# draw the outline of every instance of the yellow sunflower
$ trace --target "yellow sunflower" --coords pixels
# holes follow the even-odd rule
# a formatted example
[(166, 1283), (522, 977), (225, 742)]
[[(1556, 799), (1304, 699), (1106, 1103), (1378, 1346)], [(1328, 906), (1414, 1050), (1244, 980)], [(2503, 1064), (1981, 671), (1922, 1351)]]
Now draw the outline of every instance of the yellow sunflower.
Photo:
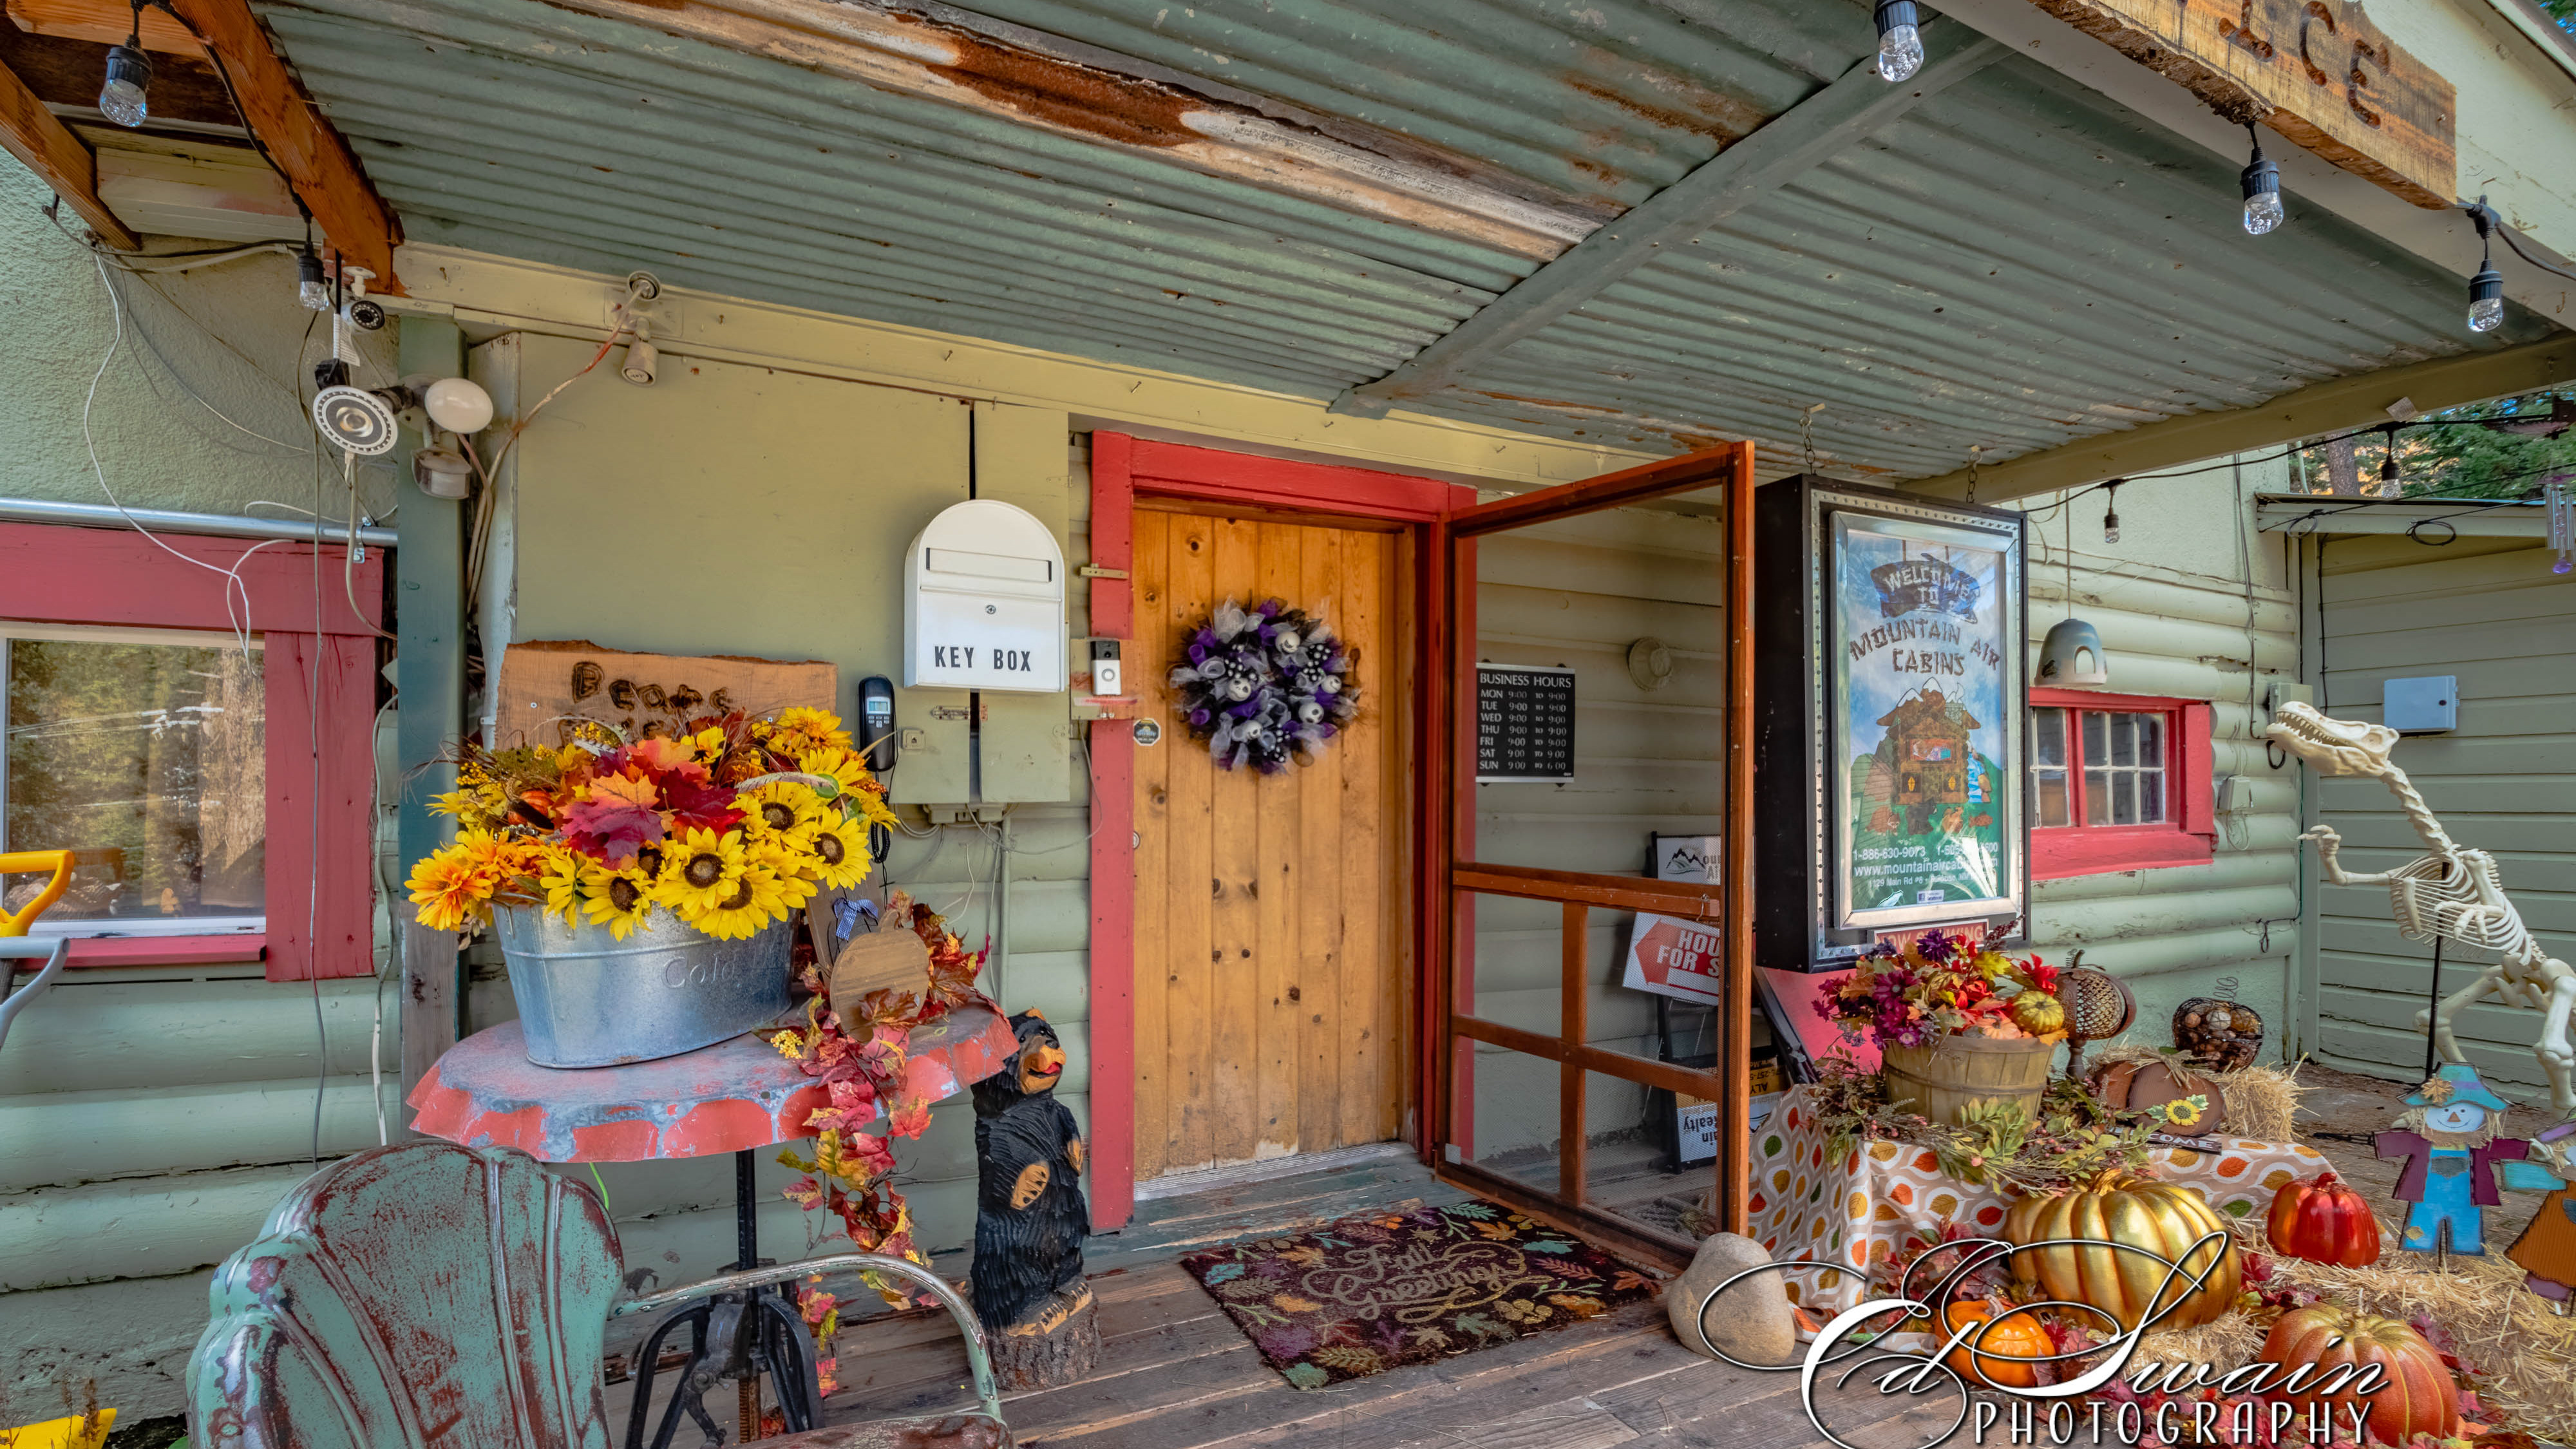
[(691, 827), (680, 840), (665, 843), (663, 864), (656, 883), (657, 897), (683, 919), (695, 925), (703, 913), (717, 908), (734, 895), (747, 864), (740, 838), (730, 832), (722, 834), (702, 827)]
[(550, 854), (537, 879), (545, 894), (545, 905), (548, 912), (561, 915), (568, 925), (577, 925), (581, 917), (588, 872), (597, 866), (588, 858), (568, 850)]
[(805, 707), (792, 707), (781, 711), (776, 721), (773, 746), (781, 755), (796, 756), (808, 751), (835, 747), (846, 748), (852, 744), (852, 734), (842, 727), (842, 721), (829, 711)]
[(815, 857), (808, 835), (772, 835), (747, 847), (746, 853), (752, 869), (768, 871), (776, 879), (785, 906), (791, 910), (802, 909), (815, 893)]
[(865, 824), (859, 819), (841, 818), (826, 823), (809, 837), (807, 843), (812, 853), (812, 868), (822, 886), (838, 889), (858, 886), (871, 870), (872, 860), (865, 841)]
[(835, 782), (838, 795), (845, 795), (872, 781), (873, 777), (861, 756), (844, 747), (835, 746), (805, 752), (798, 757), (798, 770), (803, 773), (829, 778)]
[(450, 847), (422, 859), (409, 876), (410, 899), (418, 906), (417, 916), (421, 924), (442, 932), (456, 932), (482, 917), (493, 887), (460, 847)]
[(740, 791), (734, 805), (745, 813), (744, 830), (751, 839), (806, 835), (823, 824), (824, 800), (812, 789), (794, 780), (775, 780)]
[(774, 921), (786, 919), (789, 910), (779, 875), (764, 865), (752, 865), (738, 872), (730, 892), (719, 902), (700, 911), (693, 917), (682, 911), (683, 919), (707, 934), (721, 939), (736, 940), (752, 937)]
[(615, 940), (621, 941), (639, 927), (650, 930), (649, 915), (655, 904), (653, 879), (639, 868), (616, 870), (592, 863), (584, 873), (583, 884), (586, 897), (581, 910), (591, 923), (608, 925)]
[(2197, 1125), (2202, 1119), (2206, 1106), (2206, 1098), (2198, 1096), (2174, 1100), (2164, 1105), (2164, 1120), (2167, 1125), (2186, 1128)]

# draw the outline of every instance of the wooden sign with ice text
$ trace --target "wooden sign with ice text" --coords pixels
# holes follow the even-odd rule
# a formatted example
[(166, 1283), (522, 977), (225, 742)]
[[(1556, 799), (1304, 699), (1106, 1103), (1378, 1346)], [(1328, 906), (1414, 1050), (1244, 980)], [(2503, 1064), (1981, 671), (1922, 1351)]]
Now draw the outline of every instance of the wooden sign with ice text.
[(584, 641), (545, 641), (512, 644), (505, 651), (495, 715), (495, 748), (566, 742), (575, 719), (596, 719), (616, 726), (629, 740), (674, 733), (689, 719), (741, 710), (754, 715), (771, 715), (790, 706), (836, 709), (837, 666), (821, 661), (787, 662), (732, 656), (670, 656), (608, 650)]
[(2354, 0), (2032, 0), (2035, 4), (2190, 90), (2231, 120), (2256, 120), (2331, 162), (2427, 209), (2451, 206), (2458, 200), (2455, 87), (2388, 38)]

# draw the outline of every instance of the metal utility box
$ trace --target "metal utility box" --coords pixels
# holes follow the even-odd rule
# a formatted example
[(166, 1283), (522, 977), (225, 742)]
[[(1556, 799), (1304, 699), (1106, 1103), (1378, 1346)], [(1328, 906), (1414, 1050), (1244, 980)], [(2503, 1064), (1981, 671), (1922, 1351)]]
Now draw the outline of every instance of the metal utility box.
[(2383, 683), (2383, 723), (2403, 734), (2447, 732), (2456, 729), (2458, 696), (2456, 676), (2428, 676), (2386, 679)]
[(908, 687), (1058, 694), (1066, 690), (1063, 558), (1048, 527), (1028, 511), (998, 500), (973, 499), (946, 507), (914, 540), (906, 558), (905, 589), (906, 648), (905, 683)]

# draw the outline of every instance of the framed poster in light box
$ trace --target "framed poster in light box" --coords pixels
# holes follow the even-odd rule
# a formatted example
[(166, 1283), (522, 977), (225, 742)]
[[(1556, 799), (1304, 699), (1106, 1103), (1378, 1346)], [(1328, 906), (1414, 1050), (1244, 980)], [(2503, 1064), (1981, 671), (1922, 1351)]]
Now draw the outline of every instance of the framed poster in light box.
[(1841, 483), (1808, 475), (1766, 485), (1757, 496), (1757, 668), (1756, 697), (1757, 939), (1765, 966), (1819, 971), (1847, 963), (1881, 933), (1937, 926), (2006, 927), (2023, 916), (2028, 896), (2027, 827), (2024, 809), (2026, 640), (2021, 515)]

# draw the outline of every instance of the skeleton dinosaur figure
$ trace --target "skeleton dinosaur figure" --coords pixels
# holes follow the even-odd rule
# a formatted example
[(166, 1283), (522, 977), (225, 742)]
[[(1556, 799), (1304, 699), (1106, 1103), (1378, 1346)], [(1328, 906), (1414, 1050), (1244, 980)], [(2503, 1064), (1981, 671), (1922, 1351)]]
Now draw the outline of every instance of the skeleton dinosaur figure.
[(2399, 734), (2386, 726), (2330, 719), (2303, 703), (2288, 702), (2265, 732), (2268, 738), (2331, 776), (2375, 776), (2384, 782), (2431, 853), (2384, 872), (2357, 874), (2344, 871), (2338, 859), (2340, 836), (2332, 827), (2318, 826), (2300, 838), (2316, 841), (2325, 879), (2334, 885), (2387, 885), (2400, 934), (2425, 944), (2439, 939), (2499, 955), (2468, 985), (2416, 1017), (2418, 1026), (2429, 1026), (2437, 1052), (2448, 1062), (2465, 1062), (2451, 1025), (2458, 1012), (2488, 995), (2507, 1005), (2546, 1013), (2534, 1053), (2551, 1085), (2553, 1106), (2563, 1115), (2576, 1116), (2576, 1048), (2569, 1039), (2570, 1007), (2576, 1007), (2576, 970), (2542, 950), (2502, 890), (2498, 868), (2489, 852), (2461, 847), (2450, 839), (2404, 772), (2389, 761)]

